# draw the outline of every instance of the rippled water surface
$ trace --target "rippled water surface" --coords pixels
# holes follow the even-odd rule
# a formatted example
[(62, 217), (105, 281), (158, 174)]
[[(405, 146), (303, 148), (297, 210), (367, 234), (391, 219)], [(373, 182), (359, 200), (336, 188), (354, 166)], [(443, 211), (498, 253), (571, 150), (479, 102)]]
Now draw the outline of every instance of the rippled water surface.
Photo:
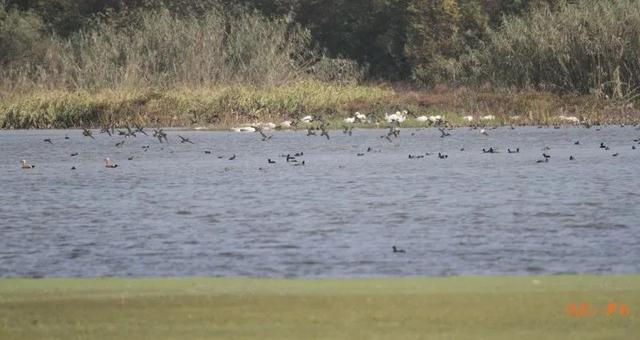
[[(335, 130), (330, 140), (306, 136), (306, 132), (275, 132), (272, 140), (264, 142), (254, 133), (168, 131), (170, 144), (161, 144), (151, 137), (127, 138), (122, 148), (113, 146), (124, 138), (97, 134), (95, 140), (82, 136), (81, 131), (0, 131), (0, 276), (185, 276), (334, 277), (489, 274), (640, 273), (640, 151), (631, 148), (640, 131), (633, 128), (605, 127), (601, 129), (576, 129), (498, 128), (486, 136), (468, 129), (457, 129), (444, 139), (436, 129), (403, 129), (400, 138), (390, 143), (380, 137), (386, 130), (355, 130), (352, 137)], [(305, 166), (294, 166), (279, 155), (304, 151)], [(109, 157), (120, 166), (115, 169), (104, 168), (103, 158)], [(37, 166), (32, 170), (20, 170), (21, 158)], [(537, 164), (546, 145), (550, 162)], [(482, 154), (482, 148), (499, 147), (498, 154)], [(178, 134), (191, 139), (195, 145), (179, 143)], [(422, 159), (408, 159), (408, 155), (435, 153)], [(403, 254), (391, 252), (392, 244), (407, 251)], [(519, 154), (507, 154), (506, 148), (520, 148)], [(447, 159), (438, 159), (437, 152), (449, 154)], [(598, 148), (603, 141), (611, 150)], [(51, 137), (53, 145), (42, 141)], [(268, 157), (278, 163), (268, 165)]]

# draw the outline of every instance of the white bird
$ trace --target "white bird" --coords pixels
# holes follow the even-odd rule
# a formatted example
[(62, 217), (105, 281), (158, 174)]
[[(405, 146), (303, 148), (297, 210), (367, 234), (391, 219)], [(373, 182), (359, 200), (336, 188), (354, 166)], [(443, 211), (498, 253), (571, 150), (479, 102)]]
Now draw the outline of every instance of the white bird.
[(233, 131), (236, 132), (254, 132), (257, 130), (253, 127), (235, 127), (230, 129)]
[(305, 123), (309, 123), (313, 121), (313, 117), (309, 115), (304, 117), (300, 120)]
[(292, 123), (291, 121), (287, 120), (285, 121), (283, 121), (280, 125), (281, 128), (290, 128)]
[(277, 125), (271, 122), (267, 122), (269, 123), (261, 123), (260, 125), (263, 129), (267, 130), (271, 129), (275, 129)]
[(385, 119), (388, 123), (395, 122), (401, 123), (405, 121), (406, 117), (407, 116), (402, 115), (402, 113), (398, 111), (394, 114), (390, 115), (387, 114), (389, 113), (385, 113)]
[(119, 166), (117, 164), (113, 164), (111, 160), (108, 158), (107, 158), (103, 161), (105, 161), (105, 167), (108, 168), (115, 168)]
[(443, 120), (443, 116), (439, 115), (435, 115), (433, 116), (429, 116), (428, 118), (430, 122), (435, 123), (439, 122)]
[(578, 124), (579, 123), (579, 119), (577, 117), (573, 116), (567, 116), (561, 115), (560, 114), (559, 119), (563, 121), (567, 121)]
[(356, 118), (354, 117), (348, 117), (343, 120), (345, 124), (346, 123), (350, 124), (355, 123)]
[(481, 116), (481, 120), (495, 120), (495, 116), (493, 115), (486, 115), (482, 117)]
[(366, 121), (367, 117), (366, 115), (359, 113), (361, 112), (356, 112), (355, 114), (355, 118), (362, 122)]
[(484, 135), (488, 135), (488, 134), (484, 128), (483, 127), (480, 131), (480, 133)]
[(428, 117), (423, 115), (424, 116), (420, 116), (415, 119), (420, 122), (425, 122), (429, 120), (429, 118)]
[(24, 169), (31, 169), (35, 168), (35, 166), (27, 163), (27, 161), (23, 159), (22, 161), (21, 159), (21, 168)]
[(467, 115), (469, 116), (465, 116), (464, 115), (463, 120), (465, 120), (469, 122), (473, 121), (474, 117), (473, 119), (473, 116)]

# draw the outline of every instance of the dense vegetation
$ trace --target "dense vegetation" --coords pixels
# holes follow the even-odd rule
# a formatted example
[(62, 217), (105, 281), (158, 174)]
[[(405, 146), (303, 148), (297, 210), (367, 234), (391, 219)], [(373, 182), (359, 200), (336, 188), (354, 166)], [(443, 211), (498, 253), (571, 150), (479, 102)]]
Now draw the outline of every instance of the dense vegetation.
[[(13, 127), (78, 125), (68, 117), (60, 124), (59, 112), (79, 112), (90, 122), (109, 114), (145, 113), (162, 105), (168, 111), (192, 112), (192, 116), (213, 117), (231, 109), (241, 116), (260, 111), (282, 116), (312, 110), (349, 111), (359, 106), (374, 111), (398, 106), (429, 107), (433, 102), (410, 94), (407, 89), (475, 87), (492, 92), (548, 91), (547, 98), (564, 95), (633, 100), (640, 87), (640, 3), (636, 0), (516, 0), (198, 0), (0, 0), (0, 126)], [(300, 94), (294, 96), (289, 92), (274, 103), (254, 95), (241, 98), (234, 95), (218, 97), (221, 93), (249, 93), (248, 86), (263, 94), (266, 87), (281, 86), (288, 89), (305, 88), (299, 84), (314, 84), (310, 87), (347, 86), (339, 104), (334, 98), (316, 99), (313, 106)], [(179, 106), (148, 104), (171, 93), (185, 94), (204, 90), (222, 104), (204, 109), (196, 98), (184, 98)], [(539, 103), (518, 104), (502, 101), (501, 107), (484, 102), (465, 108), (465, 112), (499, 111), (520, 114), (539, 109)], [(358, 84), (373, 90), (368, 98), (346, 94)], [(72, 98), (98, 95), (111, 98), (87, 107), (85, 101)], [(42, 98), (67, 98), (64, 106)], [(129, 93), (137, 93), (148, 100), (128, 100)], [(64, 96), (50, 96), (51, 91), (64, 92)], [(544, 114), (559, 108), (549, 105)], [(460, 109), (458, 104), (440, 110)], [(591, 111), (606, 104), (591, 105)], [(396, 91), (390, 87), (381, 83), (395, 84)]]

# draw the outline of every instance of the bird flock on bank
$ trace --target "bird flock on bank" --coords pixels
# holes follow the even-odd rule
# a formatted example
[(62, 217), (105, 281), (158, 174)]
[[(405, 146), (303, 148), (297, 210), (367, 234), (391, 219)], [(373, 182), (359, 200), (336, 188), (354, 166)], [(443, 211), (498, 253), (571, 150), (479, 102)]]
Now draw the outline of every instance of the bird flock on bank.
[[(272, 141), (273, 135), (266, 133), (271, 130), (290, 129), (306, 129), (306, 136), (318, 136), (331, 140), (330, 130), (341, 129), (344, 135), (352, 136), (354, 129), (354, 124), (363, 123), (384, 122), (388, 131), (379, 137), (389, 142), (400, 137), (402, 123), (411, 115), (416, 122), (424, 122), (428, 126), (437, 128), (440, 133), (440, 138), (446, 138), (451, 136), (454, 129), (446, 120), (444, 115), (418, 116), (406, 110), (391, 114), (387, 113), (375, 120), (359, 112), (343, 119), (342, 126), (332, 127), (323, 115), (307, 115), (295, 120), (287, 120), (278, 125), (271, 123), (257, 123), (249, 126), (235, 127), (230, 131), (239, 132), (249, 132), (258, 134), (262, 142)], [(118, 126), (112, 122), (100, 128), (99, 133), (106, 134), (110, 137), (119, 137), (124, 138), (113, 145), (117, 148), (122, 148), (128, 138), (135, 138), (142, 135), (156, 139), (160, 144), (169, 143), (168, 134), (161, 128), (154, 128), (151, 136), (140, 124)], [(305, 154), (302, 152), (280, 155), (286, 162), (296, 166), (306, 166), (306, 161), (297, 161)], [(479, 134), (487, 136), (490, 129), (497, 129), (496, 125), (488, 126), (484, 124), (471, 124), (470, 129), (479, 130)], [(535, 163), (548, 163), (552, 157), (547, 152), (551, 148), (545, 147), (542, 153), (542, 158), (536, 160)], [(577, 117), (560, 115), (558, 120), (572, 124), (581, 124)], [(22, 158), (20, 162), (22, 170), (34, 169), (35, 165)], [(82, 131), (82, 136), (95, 140), (94, 131), (85, 127)], [(409, 154), (407, 159), (422, 159), (433, 154), (427, 152), (423, 154)], [(114, 169), (118, 167), (108, 156), (104, 161), (105, 168)], [(177, 135), (180, 144), (197, 144), (189, 138)], [(493, 154), (500, 152), (498, 148), (492, 146), (488, 148), (482, 148), (483, 153)], [(496, 119), (494, 115), (486, 115), (478, 118), (479, 121), (488, 122)], [(357, 158), (375, 150), (369, 146), (366, 151), (356, 153)], [(507, 147), (507, 153), (512, 154), (520, 153), (520, 147), (513, 149)], [(448, 159), (448, 155), (439, 151), (436, 156), (440, 159)], [(43, 142), (53, 145), (55, 141), (51, 138), (44, 138)], [(611, 150), (603, 141), (598, 148), (605, 150)], [(463, 116), (464, 121), (472, 122), (475, 118), (471, 116)], [(237, 159), (235, 154), (230, 157), (221, 156), (217, 158), (226, 158), (231, 161)], [(276, 160), (268, 158), (266, 164), (277, 164)], [(142, 146), (144, 152), (149, 151), (150, 145)], [(635, 144), (640, 144), (640, 138), (632, 140)], [(212, 150), (205, 150), (204, 154), (212, 154)], [(80, 155), (75, 152), (69, 155), (73, 157)], [(615, 152), (611, 156), (616, 157), (621, 153)], [(590, 124), (582, 124), (587, 128), (591, 128)], [(571, 155), (568, 160), (573, 161), (575, 157)], [(127, 160), (133, 160), (135, 156), (129, 156)], [(636, 145), (632, 145), (632, 150), (637, 150)], [(576, 141), (573, 145), (580, 145), (580, 141)], [(514, 125), (510, 125), (510, 129), (515, 129)], [(66, 134), (64, 139), (71, 139)], [(557, 124), (553, 128), (560, 128)], [(464, 152), (464, 147), (459, 150)], [(75, 170), (75, 165), (70, 169)], [(640, 130), (640, 126), (634, 126)]]

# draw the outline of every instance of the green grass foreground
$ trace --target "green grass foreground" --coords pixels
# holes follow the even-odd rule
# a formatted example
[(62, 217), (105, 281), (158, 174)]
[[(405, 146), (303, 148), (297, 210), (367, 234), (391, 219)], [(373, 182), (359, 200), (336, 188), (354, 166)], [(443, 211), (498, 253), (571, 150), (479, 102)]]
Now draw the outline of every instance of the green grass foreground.
[[(526, 276), (522, 277), (467, 277), (322, 280), (289, 280), (210, 278), (160, 279), (0, 279), (0, 339), (310, 339), (318, 338), (337, 339), (634, 339), (640, 334), (640, 276)], [(572, 316), (567, 311), (567, 305), (588, 303), (590, 316)], [(611, 303), (627, 305), (630, 315), (621, 315), (618, 311), (608, 316), (607, 309)]]

